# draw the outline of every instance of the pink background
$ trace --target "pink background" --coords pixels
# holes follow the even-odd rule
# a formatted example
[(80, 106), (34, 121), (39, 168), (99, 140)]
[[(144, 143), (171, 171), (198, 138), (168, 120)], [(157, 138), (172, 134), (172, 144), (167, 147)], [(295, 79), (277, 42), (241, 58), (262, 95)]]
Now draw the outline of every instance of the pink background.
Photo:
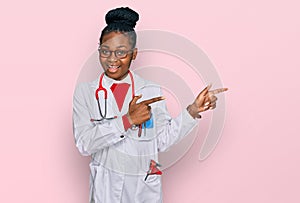
[[(203, 49), (211, 59), (220, 75), (225, 86), (231, 89), (226, 95), (226, 121), (221, 140), (213, 154), (203, 162), (198, 161), (201, 139), (197, 139), (186, 156), (170, 168), (164, 171), (163, 179), (164, 199), (166, 203), (193, 202), (218, 203), (287, 202), (292, 203), (300, 202), (300, 155), (299, 120), (300, 82), (298, 78), (300, 62), (298, 58), (300, 43), (299, 3), (295, 0), (277, 1), (265, 0), (239, 1), (235, 0), (223, 1), (141, 1), (75, 1), (44, 1), (30, 0), (0, 2), (0, 24), (1, 28), (0, 49), (1, 83), (0, 87), (1, 99), (0, 112), (1, 134), (1, 145), (0, 202), (11, 202), (80, 203), (88, 201), (88, 158), (80, 156), (74, 144), (71, 119), (73, 91), (82, 66), (90, 55), (95, 51), (100, 31), (104, 25), (104, 14), (113, 7), (128, 5), (139, 12), (141, 17), (136, 30), (151, 29), (166, 30), (186, 37)], [(204, 87), (201, 83), (199, 91)]]

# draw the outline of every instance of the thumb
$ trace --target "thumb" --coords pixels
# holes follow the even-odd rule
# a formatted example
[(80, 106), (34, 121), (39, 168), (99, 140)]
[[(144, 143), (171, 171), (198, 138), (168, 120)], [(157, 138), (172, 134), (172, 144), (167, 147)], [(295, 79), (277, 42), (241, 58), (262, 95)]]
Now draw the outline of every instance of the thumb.
[(210, 84), (204, 88), (198, 95), (196, 99), (197, 100), (200, 102), (204, 102), (203, 101), (206, 97), (206, 96), (209, 91), (209, 90), (212, 86), (212, 84)]
[(143, 96), (141, 95), (137, 95), (139, 96), (134, 96), (131, 102), (130, 101), (130, 105), (135, 104), (136, 104), (137, 100), (141, 98)]
[(209, 91), (212, 86), (212, 84), (210, 84), (204, 88), (200, 93), (202, 95), (206, 95)]

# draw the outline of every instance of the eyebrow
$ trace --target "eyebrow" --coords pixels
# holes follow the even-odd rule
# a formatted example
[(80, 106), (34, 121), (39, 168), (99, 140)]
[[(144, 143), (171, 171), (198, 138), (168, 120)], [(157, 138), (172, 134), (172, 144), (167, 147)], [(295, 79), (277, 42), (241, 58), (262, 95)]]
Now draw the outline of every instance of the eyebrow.
[(120, 48), (125, 47), (126, 49), (126, 46), (125, 45), (121, 45), (116, 48)]
[[(117, 46), (117, 48), (124, 48), (122, 47), (126, 48), (126, 46), (124, 45), (119, 45), (121, 46)], [(105, 45), (101, 45), (102, 48), (109, 48), (109, 46)]]

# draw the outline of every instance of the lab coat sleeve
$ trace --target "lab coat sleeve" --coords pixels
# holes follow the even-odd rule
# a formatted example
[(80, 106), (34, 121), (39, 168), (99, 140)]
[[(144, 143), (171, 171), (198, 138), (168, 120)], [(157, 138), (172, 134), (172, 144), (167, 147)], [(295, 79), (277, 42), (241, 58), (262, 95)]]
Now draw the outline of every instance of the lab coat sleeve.
[(84, 84), (77, 85), (77, 87), (74, 93), (73, 102), (73, 132), (75, 139), (76, 146), (79, 150), (81, 154), (87, 156), (92, 154), (104, 148), (108, 147), (117, 143), (121, 141), (125, 138), (124, 133), (117, 126), (117, 119), (107, 120), (101, 123), (96, 124), (90, 121), (91, 117), (90, 112), (88, 106), (87, 96), (86, 92), (88, 89)]
[(186, 135), (196, 126), (198, 122), (197, 119), (192, 118), (192, 117), (185, 108), (182, 111), (176, 118), (171, 118), (167, 110), (165, 101), (160, 101), (162, 102), (158, 102), (158, 109), (157, 107), (155, 111), (156, 117), (156, 131), (158, 142), (158, 149), (160, 152), (167, 151), (170, 147), (178, 142)]

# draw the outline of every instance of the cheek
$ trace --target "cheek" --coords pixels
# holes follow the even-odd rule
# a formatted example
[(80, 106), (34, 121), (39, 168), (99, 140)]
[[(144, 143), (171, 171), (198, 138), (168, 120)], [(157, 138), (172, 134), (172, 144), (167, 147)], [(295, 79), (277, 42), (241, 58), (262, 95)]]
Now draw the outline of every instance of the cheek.
[(102, 57), (101, 59), (100, 55), (98, 58), (101, 63), (104, 61)]
[(122, 64), (128, 66), (130, 65), (131, 61), (131, 59), (124, 59), (126, 60), (122, 60)]
[(104, 64), (106, 60), (100, 57), (99, 56), (99, 61), (102, 66)]

